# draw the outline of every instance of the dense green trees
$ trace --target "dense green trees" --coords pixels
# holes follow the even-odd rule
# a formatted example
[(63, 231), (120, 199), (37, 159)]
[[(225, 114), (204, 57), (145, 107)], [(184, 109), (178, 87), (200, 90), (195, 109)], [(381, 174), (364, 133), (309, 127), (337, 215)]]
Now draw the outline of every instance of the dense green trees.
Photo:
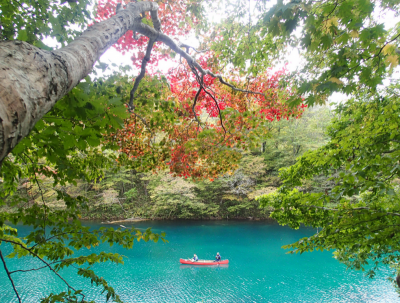
[[(33, 182), (23, 179), (15, 189), (18, 193), (17, 197), (26, 199), (31, 203), (42, 203), (41, 191), (48, 206), (55, 209), (61, 209), (66, 206), (57, 199), (57, 191), (62, 190), (73, 197), (81, 196), (87, 199), (88, 209), (81, 209), (83, 217), (105, 221), (135, 217), (172, 219), (177, 218), (193, 219), (224, 218), (266, 218), (270, 209), (261, 209), (254, 197), (275, 190), (281, 183), (278, 173), (280, 168), (293, 164), (296, 158), (308, 150), (317, 148), (325, 142), (324, 132), (331, 117), (329, 107), (316, 107), (306, 111), (302, 119), (294, 119), (277, 121), (270, 124), (269, 137), (262, 139), (258, 147), (244, 153), (238, 168), (230, 174), (226, 174), (213, 180), (199, 180), (193, 183), (193, 180), (173, 177), (167, 170), (156, 173), (139, 171), (140, 167), (134, 167), (130, 162), (120, 163), (113, 161), (116, 154), (109, 151), (101, 153), (103, 161), (99, 167), (108, 168), (103, 174), (95, 175), (95, 169), (88, 175), (80, 179), (75, 179), (75, 183), (54, 186), (52, 175), (42, 176)], [(37, 160), (37, 167), (55, 167), (59, 163), (66, 163), (59, 160), (55, 163), (43, 161), (47, 158), (36, 158), (34, 154), (29, 157)], [(16, 210), (18, 205), (23, 205), (25, 200), (20, 204), (12, 203), (13, 199), (9, 197), (7, 205), (9, 210)], [(78, 152), (83, 155), (84, 149)], [(20, 164), (15, 164), (18, 169)]]
[[(314, 151), (310, 151), (301, 156), (294, 165), (281, 171), (282, 185), (277, 192), (259, 197), (260, 204), (274, 208), (270, 216), (282, 224), (297, 228), (302, 224), (321, 228), (314, 236), (302, 239), (295, 243), (287, 246), (292, 252), (301, 253), (314, 250), (335, 250), (334, 254), (337, 259), (355, 269), (368, 269), (368, 274), (372, 277), (381, 264), (390, 265), (397, 271), (399, 267), (398, 242), (398, 231), (400, 214), (398, 185), (399, 171), (399, 152), (399, 88), (396, 86), (385, 89), (380, 98), (368, 93), (361, 93), (356, 97), (337, 107), (335, 119), (328, 128), (329, 142), (324, 146)], [(331, 187), (323, 188), (310, 192), (304, 191), (304, 183), (320, 175), (330, 178)]]
[[(398, 161), (397, 157), (398, 91), (397, 79), (390, 79), (399, 63), (400, 27), (398, 21), (399, 1), (366, 1), (362, 0), (328, 1), (280, 1), (271, 7), (265, 2), (255, 3), (254, 14), (245, 3), (230, 2), (226, 9), (228, 16), (224, 23), (228, 30), (220, 29), (219, 33), (224, 37), (213, 44), (215, 50), (225, 62), (237, 65), (242, 72), (258, 73), (258, 69), (269, 63), (265, 58), (281, 58), (283, 53), (297, 47), (304, 60), (303, 65), (287, 78), (288, 87), (294, 87), (309, 105), (324, 103), (331, 92), (341, 92), (351, 96), (353, 100), (338, 106), (335, 120), (329, 129), (330, 141), (326, 146), (302, 156), (292, 167), (283, 170), (280, 176), (284, 183), (277, 192), (260, 198), (261, 204), (275, 209), (271, 215), (281, 223), (297, 228), (301, 224), (324, 228), (313, 237), (302, 240), (288, 247), (300, 252), (316, 249), (337, 249), (337, 258), (353, 268), (364, 268), (368, 261), (375, 266), (370, 274), (382, 263), (392, 265), (398, 270), (396, 234), (397, 219), (400, 208), (396, 185)], [(293, 95), (288, 102), (298, 103), (303, 99)], [(384, 89), (381, 85), (390, 83), (392, 87)]]
[[(297, 228), (301, 224), (324, 228), (313, 237), (302, 240), (288, 247), (300, 252), (316, 249), (337, 249), (337, 258), (353, 268), (364, 268), (368, 261), (375, 266), (370, 274), (382, 263), (392, 265), (398, 270), (396, 230), (398, 213), (400, 209), (396, 183), (398, 162), (397, 154), (398, 87), (397, 80), (391, 78), (399, 63), (400, 27), (398, 21), (399, 1), (367, 1), (361, 0), (329, 1), (280, 1), (271, 7), (265, 2), (259, 2), (253, 7), (243, 2), (230, 2), (226, 8), (227, 16), (224, 22), (227, 30), (221, 28), (218, 33), (224, 37), (212, 45), (224, 62), (234, 64), (243, 72), (258, 73), (258, 69), (269, 64), (268, 58), (281, 58), (285, 51), (291, 52), (296, 46), (304, 61), (301, 66), (286, 79), (288, 87), (294, 87), (309, 105), (324, 103), (331, 92), (342, 92), (354, 98), (346, 104), (338, 106), (335, 120), (329, 129), (330, 141), (326, 146), (302, 156), (292, 167), (283, 170), (280, 176), (284, 183), (277, 192), (261, 197), (261, 204), (275, 209), (271, 215), (281, 223)], [(303, 99), (293, 95), (288, 102), (298, 103)], [(381, 85), (390, 83), (392, 87), (384, 89)]]

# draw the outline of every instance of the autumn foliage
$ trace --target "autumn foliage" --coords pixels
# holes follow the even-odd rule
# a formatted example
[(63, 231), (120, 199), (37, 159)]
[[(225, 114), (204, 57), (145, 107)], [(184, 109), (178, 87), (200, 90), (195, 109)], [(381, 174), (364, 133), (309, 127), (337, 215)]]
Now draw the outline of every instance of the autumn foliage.
[[(198, 18), (199, 14), (198, 11), (199, 1), (195, 0), (190, 2), (179, 0), (171, 1), (156, 1), (159, 5), (158, 16), (161, 22), (163, 33), (177, 40), (190, 32), (193, 26), (199, 22)], [(133, 31), (127, 31), (113, 47), (123, 54), (129, 54), (134, 66), (140, 68), (143, 59), (145, 55), (147, 44), (149, 40), (146, 36), (135, 37)], [(97, 10), (96, 22), (99, 22), (107, 19), (115, 15), (117, 4), (121, 3), (123, 6), (134, 1), (124, 0), (117, 1), (109, 0), (99, 0)], [(148, 69), (153, 70), (161, 62), (171, 59), (170, 55), (170, 51), (159, 42), (154, 45), (151, 59), (148, 64)], [(151, 15), (147, 13), (147, 15), (143, 17), (142, 22), (152, 26)]]
[[(122, 152), (132, 160), (136, 168), (142, 170), (156, 170), (168, 168), (172, 174), (181, 177), (197, 179), (206, 178), (212, 179), (235, 168), (241, 157), (241, 151), (256, 144), (256, 139), (267, 135), (265, 124), (271, 121), (300, 116), (305, 106), (301, 105), (295, 108), (288, 107), (284, 102), (292, 93), (280, 88), (279, 81), (285, 73), (285, 68), (274, 72), (270, 71), (252, 78), (243, 78), (233, 70), (223, 79), (243, 91), (236, 91), (220, 82), (220, 80), (209, 75), (202, 77), (200, 72), (192, 68), (183, 60), (175, 57), (175, 66), (169, 70), (162, 86), (155, 92), (150, 89), (139, 88), (139, 96), (135, 100), (135, 110), (125, 122), (125, 128), (111, 137), (118, 142)], [(182, 1), (160, 2), (159, 17), (161, 21), (163, 33), (175, 38), (187, 35), (198, 20), (195, 13)], [(140, 67), (149, 40), (145, 37), (140, 37), (136, 40), (132, 32), (127, 32), (114, 47), (124, 54), (129, 52), (134, 66)], [(173, 60), (163, 45), (156, 44), (147, 68), (147, 81), (160, 80), (154, 71), (154, 67), (163, 60)], [(213, 52), (209, 51), (198, 54), (192, 50), (191, 54), (204, 70), (209, 70), (218, 75), (219, 66)], [(116, 1), (99, 1), (97, 20), (106, 19), (115, 13)], [(144, 23), (151, 24), (149, 16), (143, 16)], [(163, 102), (155, 102), (155, 95), (160, 95)]]

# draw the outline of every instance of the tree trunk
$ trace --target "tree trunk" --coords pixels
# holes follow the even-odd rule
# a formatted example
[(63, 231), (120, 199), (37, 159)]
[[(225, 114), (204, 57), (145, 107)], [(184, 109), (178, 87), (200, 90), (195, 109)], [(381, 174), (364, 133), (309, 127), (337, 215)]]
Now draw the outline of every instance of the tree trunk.
[[(53, 107), (56, 102), (66, 94), (91, 72), (94, 64), (104, 52), (129, 30), (135, 30), (145, 35), (148, 33), (153, 36), (160, 31), (160, 22), (157, 16), (158, 4), (153, 2), (129, 3), (127, 9), (119, 11), (116, 15), (105, 21), (95, 24), (87, 29), (81, 36), (64, 48), (51, 52), (43, 50), (22, 41), (6, 41), (0, 42), (0, 166), (4, 158), (8, 155), (21, 139), (27, 136), (36, 123)], [(141, 23), (140, 14), (150, 10), (155, 30)]]

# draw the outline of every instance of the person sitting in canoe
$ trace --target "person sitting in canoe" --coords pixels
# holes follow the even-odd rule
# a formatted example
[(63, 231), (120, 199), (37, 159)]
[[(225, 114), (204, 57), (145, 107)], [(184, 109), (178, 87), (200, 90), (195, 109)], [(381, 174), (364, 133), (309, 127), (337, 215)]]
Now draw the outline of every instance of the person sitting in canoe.
[(196, 254), (194, 254), (194, 256), (192, 260), (193, 262), (197, 262), (198, 260), (198, 258)]
[(221, 261), (221, 257), (218, 251), (217, 254), (215, 258), (216, 260), (213, 262), (220, 262)]

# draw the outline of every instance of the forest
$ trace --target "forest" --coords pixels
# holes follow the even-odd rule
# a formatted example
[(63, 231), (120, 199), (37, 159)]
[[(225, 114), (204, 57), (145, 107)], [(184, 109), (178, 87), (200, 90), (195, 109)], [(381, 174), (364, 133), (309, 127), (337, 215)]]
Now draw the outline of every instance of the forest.
[[(333, 249), (335, 258), (352, 269), (363, 270), (372, 278), (381, 267), (391, 267), (394, 287), (400, 287), (399, 225), (400, 215), (399, 184), (400, 171), (399, 92), (398, 76), (400, 29), (399, 16), (400, 0), (253, 1), (220, 1), (186, 0), (157, 1), (69, 0), (0, 0), (0, 258), (18, 302), (22, 302), (20, 293), (7, 266), (7, 258), (35, 258), (65, 283), (67, 291), (46, 296), (41, 302), (87, 302), (85, 295), (62, 278), (60, 271), (67, 267), (76, 268), (76, 273), (103, 289), (105, 299), (122, 302), (112, 287), (91, 268), (98, 262), (123, 263), (123, 256), (103, 251), (99, 253), (82, 252), (103, 243), (116, 244), (131, 249), (135, 241), (167, 241), (166, 234), (132, 228), (102, 228), (94, 231), (85, 225), (85, 219), (105, 221), (153, 219), (164, 220), (272, 219), (296, 229), (304, 225), (319, 229), (314, 235), (284, 246), (293, 253)], [(111, 52), (125, 63), (107, 63), (103, 55)], [(28, 236), (20, 236), (17, 227), (22, 224), (34, 228)], [(5, 245), (12, 248), (12, 254), (3, 255)], [(294, 60), (287, 59), (294, 53), (298, 55)]]
[[(256, 197), (275, 190), (280, 186), (279, 169), (295, 163), (295, 159), (306, 151), (315, 149), (326, 142), (325, 130), (333, 114), (327, 106), (313, 108), (304, 113), (301, 119), (284, 120), (272, 122), (269, 126), (269, 134), (265, 141), (259, 143), (259, 147), (243, 152), (242, 157), (236, 169), (213, 180), (208, 179), (195, 181), (189, 179), (172, 177), (168, 170), (142, 172), (135, 170), (126, 165), (120, 165), (116, 163), (105, 171), (101, 178), (87, 182), (78, 179), (75, 184), (68, 184), (63, 187), (53, 187), (54, 179), (49, 177), (41, 176), (36, 183), (30, 183), (28, 179), (22, 179), (18, 186), (18, 197), (25, 200), (27, 204), (42, 204), (42, 195), (49, 207), (53, 209), (64, 209), (66, 205), (57, 199), (57, 190), (63, 190), (72, 197), (82, 196), (86, 199), (88, 208), (81, 209), (83, 219), (93, 219), (107, 221), (130, 219), (235, 219), (262, 219), (269, 218), (269, 208), (260, 208)], [(4, 208), (11, 212), (17, 211), (19, 204), (13, 204), (10, 199)], [(307, 191), (319, 187), (322, 181), (307, 184)]]

